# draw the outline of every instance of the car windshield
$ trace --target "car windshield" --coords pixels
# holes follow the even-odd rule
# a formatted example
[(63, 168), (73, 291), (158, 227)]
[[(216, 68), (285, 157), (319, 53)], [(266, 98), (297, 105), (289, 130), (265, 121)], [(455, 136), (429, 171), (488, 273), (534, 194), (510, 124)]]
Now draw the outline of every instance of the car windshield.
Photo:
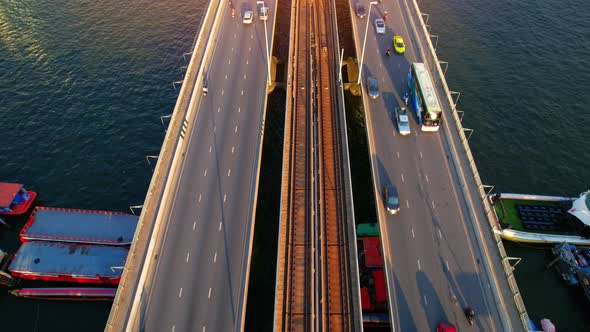
[(407, 123), (408, 121), (408, 116), (406, 115), (400, 115), (400, 122)]
[(377, 91), (378, 89), (377, 80), (375, 79), (369, 79), (369, 89), (372, 91)]
[(396, 43), (397, 47), (404, 47), (404, 46), (403, 42), (398, 42)]
[(398, 205), (399, 201), (400, 200), (396, 197), (394, 196), (390, 196), (392, 197), (389, 197), (388, 201), (389, 205), (393, 205), (394, 206)]
[(378, 20), (377, 25), (379, 28), (383, 28), (385, 26), (383, 22), (379, 21)]

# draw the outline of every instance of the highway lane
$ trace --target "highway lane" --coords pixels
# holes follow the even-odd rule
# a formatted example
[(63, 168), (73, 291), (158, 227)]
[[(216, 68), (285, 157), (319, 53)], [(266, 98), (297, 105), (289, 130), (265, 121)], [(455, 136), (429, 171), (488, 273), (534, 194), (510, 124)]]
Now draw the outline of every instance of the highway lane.
[[(237, 322), (241, 289), (247, 285), (246, 267), (249, 263), (250, 248), (246, 245), (250, 238), (254, 214), (258, 169), (258, 147), (261, 143), (266, 90), (266, 50), (263, 24), (256, 15), (251, 25), (243, 25), (241, 17), (232, 18), (227, 7), (208, 74), (208, 95), (201, 100), (194, 123), (187, 127), (188, 148), (181, 168), (179, 185), (171, 196), (173, 203), (160, 252), (154, 280), (148, 292), (148, 303), (143, 316), (145, 331), (230, 331), (241, 329)], [(234, 2), (239, 15), (248, 8), (256, 10), (255, 1)], [(268, 24), (269, 35), (272, 31), (274, 4), (266, 2), (271, 7)]]
[[(438, 321), (451, 321), (461, 330), (474, 330), (489, 331), (501, 329), (500, 319), (486, 280), (482, 276), (485, 272), (479, 264), (480, 254), (474, 250), (475, 246), (465, 222), (466, 214), (463, 200), (458, 195), (457, 182), (452, 173), (440, 133), (421, 133), (414, 116), (411, 122), (412, 135), (404, 138), (397, 133), (393, 112), (394, 108), (402, 103), (400, 97), (407, 89), (407, 75), (410, 63), (421, 61), (421, 56), (403, 7), (403, 0), (386, 0), (381, 4), (373, 6), (367, 41), (363, 79), (370, 75), (375, 76), (380, 82), (381, 96), (375, 100), (368, 100), (366, 111), (372, 155), (377, 197), (383, 232), (384, 252), (392, 294), (396, 331), (419, 331), (434, 330)], [(385, 212), (381, 193), (383, 185), (394, 182), (400, 193), (401, 209), (398, 215), (392, 216)], [(400, 34), (406, 42), (407, 50), (403, 56), (396, 55), (386, 56), (385, 51), (388, 47), (394, 50), (391, 41), (394, 34)], [(377, 35), (373, 26), (374, 19), (382, 16), (383, 11), (389, 12), (386, 23), (388, 27), (386, 35)], [(463, 314), (463, 308), (470, 304), (477, 313), (477, 324), (470, 326)], [(358, 35), (364, 36), (366, 20), (354, 17)], [(362, 40), (357, 39), (357, 45), (362, 45)]]

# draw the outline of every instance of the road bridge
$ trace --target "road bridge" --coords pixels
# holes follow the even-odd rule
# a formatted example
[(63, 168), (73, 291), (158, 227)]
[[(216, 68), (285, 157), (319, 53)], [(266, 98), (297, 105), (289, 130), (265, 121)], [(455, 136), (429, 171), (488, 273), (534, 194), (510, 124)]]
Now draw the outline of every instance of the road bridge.
[[(275, 0), (265, 0), (269, 9), (267, 21), (259, 18), (256, 1), (236, 0), (210, 1), (192, 52), (191, 58), (142, 211), (140, 221), (111, 313), (106, 327), (108, 331), (238, 331), (243, 328), (245, 312), (263, 133), (269, 77), (268, 57), (272, 44), (276, 7)], [(251, 24), (243, 24), (241, 16), (250, 9), (256, 13)], [(231, 6), (236, 9), (236, 18), (231, 15)]]
[[(456, 324), (461, 331), (522, 331), (528, 318), (500, 240), (489, 225), (490, 207), (483, 198), (485, 194), (452, 100), (422, 17), (415, 0), (385, 0), (372, 3), (362, 1), (370, 11), (365, 18), (359, 18), (354, 11), (355, 1), (351, 1), (351, 13), (357, 54), (360, 59), (367, 25), (368, 29), (361, 81), (370, 75), (378, 80), (381, 96), (376, 99), (363, 98), (375, 194), (381, 231), (389, 296), (392, 327), (394, 331), (432, 331), (440, 321), (448, 321)], [(396, 128), (395, 107), (402, 106), (402, 96), (408, 89), (408, 72), (412, 62), (424, 62), (434, 81), (436, 92), (443, 108), (443, 121), (440, 130), (434, 133), (421, 132), (415, 120), (410, 120), (412, 133), (407, 137), (400, 136)], [(401, 209), (397, 215), (388, 215), (383, 204), (382, 187), (395, 183), (400, 193)], [(406, 52), (402, 55), (385, 55), (388, 48), (393, 50), (392, 37), (400, 34), (406, 42)], [(386, 34), (377, 35), (373, 20), (383, 17), (386, 11)], [(470, 326), (464, 316), (464, 309), (470, 305), (477, 314), (476, 324)]]

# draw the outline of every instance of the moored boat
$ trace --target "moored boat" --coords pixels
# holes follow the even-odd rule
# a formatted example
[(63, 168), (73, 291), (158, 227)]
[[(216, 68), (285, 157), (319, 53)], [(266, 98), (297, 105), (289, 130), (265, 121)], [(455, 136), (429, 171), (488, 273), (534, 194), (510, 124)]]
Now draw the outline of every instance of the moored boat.
[(33, 211), (20, 233), (20, 238), (22, 242), (31, 241), (49, 241), (68, 242), (85, 244), (130, 245), (133, 239), (138, 220), (137, 216), (123, 213), (107, 211), (73, 209), (42, 207), (37, 206)]
[(118, 284), (124, 267), (128, 251), (126, 248), (100, 245), (82, 245), (53, 242), (32, 241), (23, 243), (14, 256), (8, 268), (12, 275), (24, 279), (70, 282), (106, 284)]
[(26, 191), (22, 184), (14, 183), (0, 183), (0, 215), (19, 215), (25, 213), (29, 208), (37, 195), (34, 191)]
[(78, 287), (60, 287), (58, 288), (26, 288), (10, 290), (9, 293), (15, 296), (34, 299), (53, 300), (87, 301), (110, 301), (114, 299), (117, 288), (100, 288)]
[(498, 222), (499, 235), (504, 239), (517, 242), (554, 244), (566, 242), (579, 245), (590, 245), (590, 190), (575, 197), (569, 197), (519, 194), (506, 193), (491, 195), (490, 200), (493, 206)]

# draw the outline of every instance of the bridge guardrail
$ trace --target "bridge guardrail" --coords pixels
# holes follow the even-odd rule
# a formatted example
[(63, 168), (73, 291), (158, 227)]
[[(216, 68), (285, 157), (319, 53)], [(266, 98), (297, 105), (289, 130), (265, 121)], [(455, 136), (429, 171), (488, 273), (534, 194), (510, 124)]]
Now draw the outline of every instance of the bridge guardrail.
[[(415, 16), (415, 19), (419, 21), (424, 33), (424, 38), (429, 50), (425, 56), (430, 56), (430, 62), (435, 65), (437, 75), (432, 79), (437, 79), (444, 89), (445, 94), (451, 106), (451, 112), (454, 120), (455, 128), (460, 139), (463, 150), (467, 159), (473, 180), (484, 208), (484, 212), (490, 228), (497, 249), (497, 253), (501, 259), (503, 269), (521, 322), (525, 330), (529, 330), (529, 318), (517, 284), (513, 273), (513, 269), (509, 262), (499, 233), (498, 224), (484, 188), (485, 186), (482, 182), (471, 151), (468, 142), (468, 138), (465, 133), (449, 88), (435, 50), (429, 37), (430, 36), (416, 0), (410, 0), (416, 11), (409, 10), (409, 12)], [(468, 202), (470, 195), (464, 191), (469, 189), (468, 183), (462, 183), (462, 189), (466, 199)], [(462, 170), (461, 162), (457, 161), (454, 165)]]
[[(165, 138), (150, 184), (131, 247), (128, 256), (119, 286), (106, 324), (105, 331), (126, 331), (127, 325), (134, 300), (139, 290), (143, 295), (143, 290), (138, 289), (138, 282), (146, 263), (149, 269), (153, 258), (145, 253), (154, 248), (160, 225), (156, 223), (156, 217), (160, 211), (162, 198), (169, 183), (170, 175), (174, 170), (174, 162), (178, 156), (174, 153), (180, 149), (185, 141), (182, 136), (183, 127), (188, 125), (187, 118), (190, 114), (191, 99), (196, 86), (202, 85), (205, 76), (204, 71), (212, 55), (210, 49), (207, 45), (216, 38), (215, 28), (219, 25), (220, 11), (224, 6), (225, 0), (213, 0), (209, 4), (201, 21), (198, 34), (193, 43), (193, 51)], [(199, 102), (200, 93), (195, 96)]]

